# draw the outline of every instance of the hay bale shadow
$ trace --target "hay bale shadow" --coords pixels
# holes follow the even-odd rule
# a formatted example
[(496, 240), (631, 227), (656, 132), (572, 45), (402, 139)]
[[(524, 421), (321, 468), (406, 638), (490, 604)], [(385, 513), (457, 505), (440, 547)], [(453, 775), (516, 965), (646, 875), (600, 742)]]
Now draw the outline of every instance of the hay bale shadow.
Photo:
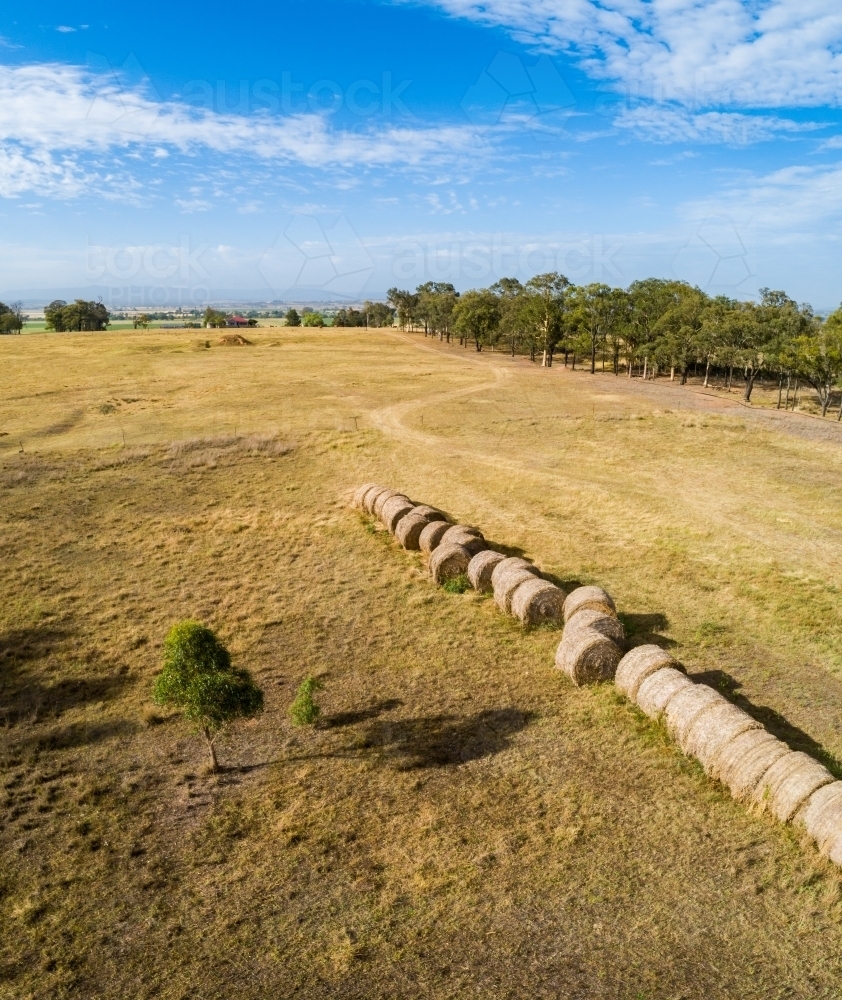
[(756, 704), (739, 691), (742, 687), (741, 682), (723, 670), (714, 669), (691, 675), (694, 681), (706, 684), (713, 688), (764, 726), (766, 730), (788, 745), (792, 750), (801, 751), (821, 762), (837, 779), (842, 780), (842, 762), (826, 749), (804, 730), (792, 723), (776, 710), (768, 706)]
[(526, 558), (525, 553), (527, 551), (520, 547), (505, 544), (486, 538), (487, 547), (493, 550), (499, 552), (508, 557), (515, 557)]
[(444, 715), (383, 722), (370, 726), (366, 731), (363, 746), (377, 750), (401, 770), (409, 770), (455, 766), (500, 753), (511, 745), (513, 736), (524, 729), (534, 717), (534, 713), (522, 711), (513, 707), (485, 710), (467, 717)]
[(647, 644), (654, 644), (666, 649), (673, 648), (677, 645), (676, 641), (660, 634), (662, 630), (669, 627), (669, 620), (663, 613), (633, 614), (619, 612), (617, 616), (625, 628), (629, 647)]

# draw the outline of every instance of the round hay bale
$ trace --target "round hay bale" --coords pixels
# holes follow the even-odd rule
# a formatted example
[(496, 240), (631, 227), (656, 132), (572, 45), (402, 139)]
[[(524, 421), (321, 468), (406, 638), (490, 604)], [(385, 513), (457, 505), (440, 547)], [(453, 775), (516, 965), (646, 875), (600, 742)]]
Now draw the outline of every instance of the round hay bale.
[(388, 489), (378, 495), (373, 504), (373, 513), (378, 519), (382, 519), (382, 511), (384, 506), (390, 499), (397, 498), (401, 498), (409, 504), (409, 499), (403, 494), (398, 491)]
[(670, 700), (683, 688), (692, 684), (685, 674), (671, 667), (664, 667), (649, 676), (639, 685), (636, 701), (639, 708), (650, 718), (657, 719), (666, 708)]
[(842, 781), (835, 781), (821, 787), (810, 796), (799, 810), (793, 821), (796, 825), (804, 827), (809, 835), (816, 843), (821, 853), (829, 854), (837, 843), (842, 847)]
[(382, 508), (380, 517), (382, 522), (393, 535), (400, 520), (414, 509), (412, 504), (404, 497), (397, 496), (386, 501)]
[(601, 633), (589, 628), (568, 631), (566, 628), (556, 652), (555, 666), (564, 671), (577, 686), (611, 679), (622, 656), (620, 649), (609, 639)]
[(528, 579), (519, 584), (512, 593), (510, 600), (511, 613), (520, 620), (523, 625), (537, 625), (545, 623), (561, 623), (565, 592), (553, 584), (530, 575)]
[(607, 615), (603, 612), (590, 608), (582, 608), (570, 617), (565, 624), (565, 629), (593, 628), (600, 632), (613, 641), (622, 649), (625, 643), (625, 631), (621, 622), (616, 618)]
[(424, 517), (416, 513), (417, 508), (398, 520), (395, 532), (395, 537), (406, 550), (418, 550), (420, 536), (423, 530), (430, 522)]
[[(615, 677), (615, 684), (620, 692), (631, 701), (635, 703), (639, 687), (643, 681), (652, 674), (665, 667), (681, 669), (675, 659), (665, 650), (653, 644), (649, 644), (636, 647), (625, 655), (618, 666)], [(575, 612), (576, 616), (584, 612)]]
[(461, 525), (454, 525), (449, 527), (442, 537), (440, 544), (456, 544), (463, 545), (473, 555), (487, 548), (487, 544), (482, 535), (475, 530)]
[(362, 504), (363, 509), (369, 514), (373, 514), (374, 503), (381, 494), (388, 491), (388, 487), (378, 486), (373, 486), (365, 494)]
[(710, 774), (715, 767), (720, 753), (736, 737), (747, 731), (761, 729), (760, 724), (745, 712), (723, 699), (724, 704), (713, 704), (695, 718), (685, 735), (682, 749), (688, 754), (693, 756), (701, 762), (706, 772)]
[(414, 512), (424, 517), (429, 521), (447, 521), (446, 515), (438, 509), (426, 504), (416, 505)]
[(467, 573), (469, 581), (476, 591), (483, 592), (488, 592), (492, 589), (491, 582), (492, 573), (495, 567), (506, 558), (504, 555), (489, 549), (484, 549), (472, 557)]
[(366, 483), (361, 486), (354, 492), (353, 499), (353, 506), (358, 509), (361, 509), (363, 505), (363, 501), (367, 492), (376, 487), (379, 484), (371, 483)]
[(685, 742), (687, 734), (697, 717), (716, 704), (727, 704), (726, 700), (716, 691), (704, 684), (691, 683), (689, 686), (678, 692), (671, 698), (664, 711), (666, 728), (682, 749), (686, 751)]
[(787, 822), (794, 816), (798, 809), (817, 789), (833, 781), (833, 777), (827, 769), (817, 761), (805, 753), (797, 751), (792, 751), (779, 759), (765, 772), (752, 795), (753, 802), (768, 808), (781, 822)]
[(511, 612), (511, 599), (518, 586), (527, 580), (536, 578), (534, 574), (524, 567), (515, 567), (497, 578), (493, 585), (494, 600), (500, 610), (507, 614)]
[(526, 560), (518, 557), (506, 557), (497, 564), (493, 570), (491, 580), (492, 589), (496, 588), (497, 581), (505, 574), (511, 570), (517, 568), (521, 568), (527, 570), (536, 576), (540, 576), (540, 572), (533, 564)]
[(448, 528), (447, 522), (435, 521), (437, 522), (430, 522), (422, 531), (419, 537), (419, 547), (422, 552), (428, 555), (439, 546), (442, 537)]
[(709, 773), (727, 786), (734, 797), (740, 800), (749, 797), (754, 791), (768, 769), (778, 760), (790, 752), (788, 747), (765, 729), (751, 729), (737, 736), (721, 750), (712, 765)]
[(441, 584), (450, 579), (457, 577), (466, 573), (472, 555), (463, 546), (455, 544), (441, 544), (433, 551), (430, 558), (430, 572), (436, 583)]
[(601, 588), (596, 586), (585, 586), (574, 589), (565, 600), (564, 611), (564, 618), (565, 622), (578, 611), (584, 608), (589, 608), (601, 611), (607, 615), (616, 617), (616, 609), (613, 601), (609, 594)]

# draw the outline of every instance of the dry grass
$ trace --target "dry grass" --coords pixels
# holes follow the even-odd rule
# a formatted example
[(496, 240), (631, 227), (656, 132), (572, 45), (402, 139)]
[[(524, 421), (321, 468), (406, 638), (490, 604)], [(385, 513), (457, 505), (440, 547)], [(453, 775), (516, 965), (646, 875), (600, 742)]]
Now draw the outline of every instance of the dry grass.
[[(610, 687), (575, 689), (552, 666), (557, 631), (525, 631), (480, 594), (446, 594), (425, 576), (421, 558), (348, 506), (355, 485), (384, 481), (482, 528), (490, 543), (539, 560), (547, 576), (566, 589), (597, 582), (611, 591), (632, 640), (669, 642), (678, 658), (801, 750), (841, 757), (842, 643), (838, 587), (842, 526), (839, 446), (718, 412), (678, 413), (653, 389), (461, 351), (383, 333), (273, 330), (274, 348), (256, 331), (251, 351), (193, 350), (188, 332), (3, 337), (0, 361), (0, 541), (4, 569), (0, 609), (0, 752), (3, 792), (0, 847), (0, 997), (449, 997), (834, 997), (842, 974), (841, 875), (794, 832), (746, 811)], [(256, 722), (236, 728), (220, 751), (225, 770), (218, 781), (203, 775), (204, 750), (180, 722), (151, 707), (150, 692), (167, 626), (188, 614), (207, 620), (266, 691), (267, 712)], [(322, 725), (296, 730), (286, 713), (297, 687), (308, 674), (321, 678)]]

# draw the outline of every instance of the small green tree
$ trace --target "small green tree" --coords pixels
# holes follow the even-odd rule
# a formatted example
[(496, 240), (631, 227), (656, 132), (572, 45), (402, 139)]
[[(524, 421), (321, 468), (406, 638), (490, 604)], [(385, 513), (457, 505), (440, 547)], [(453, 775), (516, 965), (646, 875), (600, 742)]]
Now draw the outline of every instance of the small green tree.
[(263, 709), (263, 693), (254, 683), (249, 673), (232, 667), (229, 654), (210, 629), (197, 622), (188, 620), (177, 623), (170, 631), (164, 643), (164, 666), (155, 683), (153, 697), (158, 704), (180, 708), (184, 716), (205, 736), (214, 773), (219, 769), (215, 750), (215, 740), (224, 727), (237, 718), (251, 718)]
[(311, 676), (305, 679), (299, 687), (294, 700), (290, 708), (290, 715), (295, 725), (313, 725), (320, 714), (320, 709), (313, 699), (313, 693), (322, 687), (321, 683), (315, 678)]
[(290, 308), (285, 315), (286, 322), (286, 326), (297, 327), (301, 326), (301, 319), (299, 314), (296, 309)]

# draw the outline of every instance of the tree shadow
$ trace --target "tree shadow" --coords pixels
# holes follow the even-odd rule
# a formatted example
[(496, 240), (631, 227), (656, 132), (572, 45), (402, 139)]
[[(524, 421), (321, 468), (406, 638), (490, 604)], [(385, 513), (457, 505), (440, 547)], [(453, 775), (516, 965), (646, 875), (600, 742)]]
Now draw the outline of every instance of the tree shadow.
[(388, 699), (361, 710), (344, 712), (324, 717), (321, 724), (324, 728), (338, 728), (353, 725), (374, 719), (383, 713), (401, 707), (404, 703), (397, 699)]
[(407, 770), (455, 766), (499, 753), (509, 747), (513, 736), (524, 729), (534, 717), (534, 713), (509, 708), (486, 710), (464, 718), (446, 715), (382, 722), (369, 726), (364, 736), (363, 747), (377, 750), (388, 759), (393, 760), (400, 770)]
[(0, 720), (9, 726), (25, 719), (35, 720), (41, 714), (60, 715), (66, 710), (88, 702), (104, 701), (116, 696), (129, 680), (123, 673), (91, 677), (79, 676), (62, 677), (52, 683), (24, 665), (46, 658), (70, 634), (68, 630), (51, 626), (10, 631), (0, 636)]
[(725, 671), (716, 669), (693, 674), (692, 679), (697, 682), (706, 684), (719, 692), (761, 724), (770, 732), (794, 750), (804, 752), (818, 760), (838, 779), (842, 779), (842, 762), (802, 729), (796, 726), (774, 709), (768, 706), (754, 704), (749, 698), (739, 692), (743, 684)]
[(98, 723), (74, 723), (28, 736), (17, 744), (19, 748), (26, 746), (38, 751), (48, 751), (74, 748), (101, 742), (108, 739), (118, 737), (125, 738), (135, 734), (140, 728), (138, 724), (125, 720), (111, 720)]
[(0, 660), (9, 660), (20, 662), (33, 660), (41, 658), (48, 654), (69, 635), (69, 631), (63, 628), (49, 625), (12, 630), (0, 634)]

